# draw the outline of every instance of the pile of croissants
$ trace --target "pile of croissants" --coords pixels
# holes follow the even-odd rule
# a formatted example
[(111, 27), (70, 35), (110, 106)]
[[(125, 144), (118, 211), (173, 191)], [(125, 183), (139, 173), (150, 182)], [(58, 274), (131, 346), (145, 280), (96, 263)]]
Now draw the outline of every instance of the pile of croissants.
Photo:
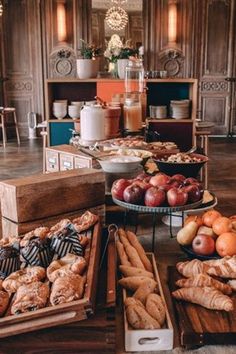
[(236, 291), (236, 256), (227, 256), (223, 258), (205, 261), (201, 261), (196, 259), (184, 262), (180, 262), (176, 265), (178, 272), (184, 276), (184, 278), (177, 280), (176, 285), (181, 288), (173, 292), (172, 295), (175, 299), (187, 301), (193, 303), (198, 304), (208, 309), (217, 310), (232, 311), (234, 308), (233, 299), (228, 295), (231, 295), (233, 291)]
[(118, 233), (119, 239), (116, 243), (117, 251), (121, 264), (119, 268), (123, 276), (119, 281), (120, 285), (127, 290), (124, 298), (124, 302), (127, 320), (130, 326), (135, 329), (160, 329), (164, 324), (166, 316), (166, 308), (163, 300), (160, 294), (158, 294), (158, 285), (155, 278), (152, 265), (143, 248), (135, 234), (129, 231), (125, 231), (119, 228)]

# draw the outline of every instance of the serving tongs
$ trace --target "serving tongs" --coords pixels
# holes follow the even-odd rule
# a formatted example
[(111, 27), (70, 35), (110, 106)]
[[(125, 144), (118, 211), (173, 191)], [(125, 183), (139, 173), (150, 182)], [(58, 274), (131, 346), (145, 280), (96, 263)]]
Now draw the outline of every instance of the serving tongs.
[(185, 154), (190, 154), (196, 151), (197, 147), (195, 146), (193, 146), (193, 147), (184, 153)]

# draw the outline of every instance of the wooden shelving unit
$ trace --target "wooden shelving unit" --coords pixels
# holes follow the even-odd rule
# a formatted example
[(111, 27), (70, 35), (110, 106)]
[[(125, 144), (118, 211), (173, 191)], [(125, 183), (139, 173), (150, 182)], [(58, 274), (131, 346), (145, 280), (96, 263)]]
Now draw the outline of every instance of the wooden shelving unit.
[[(68, 79), (50, 79), (46, 80), (45, 94), (46, 110), (46, 115), (48, 123), (48, 146), (64, 144), (68, 144), (71, 134), (70, 130), (74, 128), (74, 123), (73, 119), (66, 117), (60, 120), (54, 118), (52, 112), (53, 101), (58, 100), (67, 99), (69, 105), (71, 101), (86, 101), (93, 100), (96, 95), (107, 101), (111, 100), (113, 95), (119, 93), (124, 93), (124, 80), (114, 79), (91, 79), (85, 80), (66, 78)], [(188, 136), (186, 146), (193, 144), (195, 135), (195, 125), (197, 101), (197, 80), (192, 78), (188, 79), (150, 79), (146, 80), (147, 92), (147, 117), (149, 113), (149, 105), (165, 105), (169, 106), (170, 100), (191, 99), (191, 116), (187, 119), (171, 119), (173, 118), (152, 120), (152, 124), (155, 124), (164, 131), (165, 126), (170, 131), (169, 125), (171, 124), (172, 135), (168, 135), (168, 141), (173, 136), (171, 140), (175, 141), (175, 126), (184, 128), (179, 131), (180, 136), (181, 131), (187, 129), (186, 133)], [(191, 136), (189, 140), (189, 133)]]

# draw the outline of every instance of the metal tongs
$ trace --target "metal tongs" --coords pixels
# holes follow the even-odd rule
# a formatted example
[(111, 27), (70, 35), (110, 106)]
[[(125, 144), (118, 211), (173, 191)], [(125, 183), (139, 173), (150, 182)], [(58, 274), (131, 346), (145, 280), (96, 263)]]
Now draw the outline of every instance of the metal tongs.
[(118, 226), (115, 224), (110, 224), (108, 227), (108, 234), (106, 242), (101, 259), (100, 263), (99, 268), (101, 268), (105, 257), (106, 252), (109, 242), (116, 240), (118, 232)]
[(185, 152), (185, 154), (190, 154), (196, 151), (197, 147), (195, 146), (192, 147), (192, 148)]

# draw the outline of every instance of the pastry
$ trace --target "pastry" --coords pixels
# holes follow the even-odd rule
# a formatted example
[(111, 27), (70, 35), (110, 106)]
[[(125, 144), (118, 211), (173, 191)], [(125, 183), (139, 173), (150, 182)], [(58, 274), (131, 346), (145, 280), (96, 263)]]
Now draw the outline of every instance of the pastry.
[(21, 239), (20, 244), (21, 247), (24, 247), (28, 245), (28, 241), (32, 240), (33, 239), (37, 239), (44, 240), (47, 236), (49, 232), (49, 228), (45, 227), (39, 227), (25, 234), (23, 238)]
[(134, 276), (143, 276), (154, 279), (153, 273), (147, 271), (139, 268), (129, 266), (121, 265), (120, 264), (119, 268), (122, 273), (125, 277)]
[(126, 238), (127, 238), (127, 235), (124, 229), (120, 228), (119, 227), (118, 232), (119, 238), (122, 236)]
[(207, 274), (212, 275), (224, 278), (229, 278), (236, 279), (236, 256), (227, 256), (225, 257), (220, 259), (214, 260), (204, 261), (203, 263), (207, 265), (208, 267)]
[(145, 268), (138, 254), (138, 253), (134, 247), (130, 245), (129, 241), (124, 237), (122, 236), (120, 236), (120, 239), (124, 247), (126, 253), (130, 262), (132, 265), (133, 266), (138, 268), (145, 269)]
[(74, 228), (75, 226), (76, 231), (80, 233), (81, 232), (87, 230), (95, 224), (99, 219), (98, 215), (96, 215), (90, 212), (91, 211), (86, 211), (83, 215), (73, 220)]
[(1, 240), (0, 253), (0, 273), (3, 278), (4, 278), (13, 272), (19, 269), (20, 267), (19, 245), (19, 241), (15, 241), (15, 239), (11, 239), (7, 238), (8, 239), (3, 239)]
[(208, 309), (217, 310), (233, 311), (233, 303), (232, 299), (228, 296), (223, 294), (218, 290), (214, 288), (206, 287), (203, 288), (199, 287), (191, 287), (189, 288), (181, 288), (171, 293), (173, 297), (179, 300), (183, 300), (188, 301), (192, 303), (198, 304)]
[(126, 308), (126, 314), (128, 323), (134, 328), (137, 329), (158, 329), (160, 328), (160, 324), (151, 316), (149, 314), (142, 306), (136, 305), (131, 305)]
[(72, 274), (74, 275), (64, 276), (60, 277), (56, 279), (52, 286), (50, 298), (50, 302), (53, 306), (59, 304), (68, 303), (72, 301), (81, 299), (83, 295), (85, 282), (86, 281), (85, 277), (78, 275)]
[(199, 260), (195, 259), (191, 261), (181, 262), (177, 263), (176, 267), (179, 273), (185, 276), (186, 277), (191, 277), (196, 275), (200, 273), (206, 273), (208, 268), (209, 268), (208, 266)]
[(56, 255), (60, 258), (64, 257), (67, 253), (72, 253), (81, 256), (83, 256), (84, 251), (79, 239), (79, 235), (75, 228), (73, 224), (68, 224), (67, 226), (62, 229), (59, 230), (54, 232), (53, 236), (51, 236), (51, 242), (50, 247)]
[(120, 262), (122, 265), (127, 266), (131, 266), (131, 264), (128, 259), (128, 257), (125, 251), (123, 244), (119, 241), (117, 241), (116, 244), (117, 251), (119, 256)]
[(144, 304), (146, 303), (146, 299), (149, 294), (153, 293), (157, 285), (157, 283), (152, 279), (146, 279), (148, 280), (143, 281), (139, 287), (135, 292), (133, 296), (136, 299), (140, 301)]
[(19, 287), (16, 293), (16, 296), (11, 308), (11, 314), (17, 314), (24, 313), (30, 311), (34, 311), (38, 309), (43, 308), (46, 306), (47, 300), (49, 296), (49, 289), (48, 285), (39, 281), (35, 281), (35, 282), (28, 284), (23, 285)]
[(62, 219), (62, 220), (50, 228), (50, 233), (49, 231), (48, 237), (49, 237), (53, 236), (55, 232), (63, 230), (65, 227), (71, 223), (70, 219)]
[(9, 294), (6, 292), (2, 290), (0, 290), (0, 316), (4, 315), (5, 312), (8, 306), (9, 302)]
[(153, 271), (151, 262), (150, 261), (146, 255), (146, 254), (142, 246), (138, 240), (136, 236), (133, 232), (129, 231), (127, 231), (127, 237), (130, 243), (136, 250), (144, 266), (147, 271), (151, 272)]
[(72, 273), (82, 275), (86, 268), (86, 262), (84, 258), (83, 257), (68, 253), (67, 255), (62, 258), (58, 260), (53, 261), (48, 267), (47, 270), (47, 276), (50, 281), (50, 282), (54, 282), (58, 277), (70, 274), (72, 271)]
[(133, 297), (127, 297), (125, 300), (124, 304), (126, 308), (127, 307), (133, 305), (138, 305), (142, 307), (143, 308), (144, 308), (146, 307), (142, 304), (143, 303)]
[[(27, 264), (33, 266), (41, 266), (46, 268), (50, 263), (53, 257), (53, 253), (50, 247), (50, 239), (45, 236), (41, 237), (34, 234), (32, 234), (30, 238), (25, 239), (25, 236), (23, 239), (20, 243), (21, 248), (20, 249), (21, 260)], [(46, 230), (44, 234), (42, 231), (42, 235), (46, 235)], [(47, 229), (45, 228), (40, 228), (43, 229)]]
[(181, 279), (175, 282), (178, 287), (212, 287), (218, 290), (227, 295), (230, 295), (232, 292), (230, 285), (221, 282), (213, 278), (206, 274), (198, 274), (193, 277), (192, 277), (185, 279)]
[(146, 301), (146, 309), (149, 314), (155, 319), (157, 320), (161, 327), (164, 324), (165, 320), (166, 311), (165, 310), (165, 306), (162, 299), (160, 295), (152, 293), (154, 294), (148, 294)]
[(235, 293), (236, 289), (236, 279), (232, 279), (234, 280), (230, 280), (226, 283), (231, 287), (232, 291), (234, 291)]
[(17, 291), (18, 288), (22, 285), (28, 284), (37, 281), (43, 280), (46, 275), (44, 267), (34, 266), (32, 267), (27, 267), (23, 269), (21, 269), (15, 272), (10, 274), (3, 282), (2, 285), (5, 290), (9, 293), (13, 293)]
[(131, 276), (133, 277), (128, 277), (120, 279), (118, 282), (121, 286), (129, 290), (135, 291), (142, 285), (144, 281), (152, 282), (153, 285), (155, 282), (155, 286), (156, 286), (156, 282), (153, 280), (147, 277), (141, 276)]

